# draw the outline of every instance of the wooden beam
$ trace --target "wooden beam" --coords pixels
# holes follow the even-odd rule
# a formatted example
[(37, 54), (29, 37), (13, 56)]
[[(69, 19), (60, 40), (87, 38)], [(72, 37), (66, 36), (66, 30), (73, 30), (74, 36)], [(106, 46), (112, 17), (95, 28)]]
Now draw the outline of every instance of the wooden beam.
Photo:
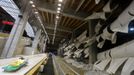
[[(67, 28), (60, 26), (58, 28), (57, 26), (57, 31), (63, 32), (72, 33), (71, 29), (72, 31), (72, 29)], [(44, 24), (46, 29), (54, 30), (54, 25), (52, 25)]]
[[(56, 36), (54, 41), (57, 40), (61, 40), (63, 38), (57, 37)], [(53, 35), (52, 37), (50, 36), (49, 35), (50, 39), (53, 39)]]
[[(57, 37), (64, 38), (68, 36), (57, 34), (56, 35), (56, 39)], [(53, 36), (55, 34), (49, 33), (48, 34), (49, 36)]]
[[(65, 32), (72, 33), (72, 31), (66, 29), (58, 28), (57, 27), (57, 31)], [(47, 29), (54, 30), (54, 27), (46, 26), (44, 27)]]
[(46, 18), (47, 16), (48, 25), (50, 23), (49, 19), (48, 12), (46, 12)]
[(62, 20), (62, 16), (60, 16), (59, 21), (57, 27), (61, 24)]

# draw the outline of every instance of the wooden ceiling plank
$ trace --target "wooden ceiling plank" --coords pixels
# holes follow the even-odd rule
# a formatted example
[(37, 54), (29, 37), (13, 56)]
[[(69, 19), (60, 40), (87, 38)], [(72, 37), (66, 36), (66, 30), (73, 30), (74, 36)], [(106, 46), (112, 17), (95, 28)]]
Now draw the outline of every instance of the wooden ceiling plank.
[(64, 17), (64, 19), (62, 23), (62, 25), (63, 27), (66, 20), (67, 17)]
[(45, 14), (44, 15), (46, 22), (47, 23), (48, 23), (47, 14), (48, 13), (44, 12)]
[(66, 0), (65, 4), (64, 5), (65, 10), (67, 8), (68, 8), (69, 5), (69, 3), (70, 5), (72, 0)]
[(73, 28), (76, 27), (77, 27), (83, 23), (83, 21), (78, 22), (75, 26), (74, 24)]
[(54, 15), (53, 13), (53, 23), (55, 23), (56, 17), (55, 13)]
[(67, 24), (68, 18), (67, 16), (63, 26), (65, 26)]
[(83, 8), (84, 10), (92, 0), (89, 0), (85, 5)]
[(82, 5), (85, 1), (86, 0), (81, 0), (78, 6), (75, 11), (75, 13), (77, 13), (81, 7)]
[(58, 22), (58, 25), (60, 25), (62, 20), (62, 17), (61, 14)]
[(75, 1), (76, 0), (72, 0), (71, 5), (68, 7), (72, 7)]
[(69, 17), (66, 22), (66, 25), (64, 26), (71, 26), (68, 24), (71, 19)]
[(72, 26), (72, 25), (75, 21), (75, 19), (74, 19), (70, 22), (70, 26)]
[[(71, 29), (68, 29), (64, 27), (60, 27), (60, 29), (58, 26), (57, 31), (63, 32), (72, 33)], [(45, 24), (45, 28), (50, 30), (54, 30), (54, 26), (49, 25)]]
[(74, 28), (78, 27), (82, 22), (83, 24), (83, 21), (79, 21), (78, 23), (73, 26), (73, 28)]
[(94, 12), (96, 12), (100, 10), (106, 5), (107, 1), (102, 1), (104, 0), (100, 1), (98, 5), (94, 7), (96, 8), (93, 9)]
[(62, 25), (63, 16), (62, 15), (59, 21), (59, 24), (57, 25)]
[(78, 23), (80, 21), (78, 20), (77, 20), (73, 23), (75, 24), (72, 24), (71, 28), (72, 27)]
[(78, 29), (83, 26), (83, 25), (87, 23), (87, 21), (84, 22), (73, 30), (74, 31)]
[(50, 14), (51, 18), (51, 24), (54, 24), (53, 19), (53, 14)]
[[(59, 37), (65, 38), (67, 36), (57, 34), (56, 36)], [(55, 34), (49, 33), (48, 34), (48, 35), (53, 36)]]
[(48, 12), (46, 12), (46, 16), (47, 18), (48, 24), (50, 24), (49, 20), (49, 16)]
[(48, 22), (47, 15), (46, 11), (44, 15), (45, 16), (46, 22), (47, 24)]
[(92, 0), (90, 4), (89, 3), (90, 6), (87, 11), (90, 12), (96, 5), (95, 0)]
[(43, 22), (46, 22), (45, 15), (44, 17), (44, 12), (41, 12), (42, 18), (43, 18)]

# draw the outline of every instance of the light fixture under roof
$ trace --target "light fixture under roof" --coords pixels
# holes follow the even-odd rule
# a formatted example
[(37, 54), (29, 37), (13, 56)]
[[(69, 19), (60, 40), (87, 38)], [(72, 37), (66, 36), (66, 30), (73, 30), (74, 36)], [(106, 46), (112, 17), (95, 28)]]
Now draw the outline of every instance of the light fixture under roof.
[(59, 7), (61, 7), (61, 4), (58, 4)]
[(57, 12), (58, 13), (60, 13), (59, 9)]
[(35, 7), (34, 3), (32, 6), (33, 7)]
[(61, 8), (62, 4), (60, 3), (64, 1), (62, 0), (58, 0), (59, 2), (57, 5), (57, 10), (55, 22), (54, 35), (53, 34), (52, 44), (54, 44), (55, 37), (56, 35), (56, 31), (58, 23), (59, 17), (60, 19)]
[(32, 4), (33, 4), (33, 1), (30, 0), (29, 3)]
[(59, 0), (59, 2), (62, 2), (64, 0)]
[(58, 19), (59, 17), (57, 14), (56, 18)]
[(61, 10), (60, 6), (59, 8), (58, 6), (57, 10)]
[(38, 11), (33, 12), (36, 14), (38, 14)]

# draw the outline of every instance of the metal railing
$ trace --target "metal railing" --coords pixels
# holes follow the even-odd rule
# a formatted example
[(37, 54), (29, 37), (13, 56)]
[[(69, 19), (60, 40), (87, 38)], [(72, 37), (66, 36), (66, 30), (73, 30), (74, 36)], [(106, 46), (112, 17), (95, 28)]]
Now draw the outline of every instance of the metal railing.
[(60, 66), (56, 61), (55, 55), (52, 55), (53, 63), (54, 67), (55, 75), (67, 75), (65, 73)]
[(56, 56), (52, 54), (53, 62), (54, 67), (55, 75), (81, 75), (77, 72), (63, 61), (63, 60), (58, 57), (56, 57)]

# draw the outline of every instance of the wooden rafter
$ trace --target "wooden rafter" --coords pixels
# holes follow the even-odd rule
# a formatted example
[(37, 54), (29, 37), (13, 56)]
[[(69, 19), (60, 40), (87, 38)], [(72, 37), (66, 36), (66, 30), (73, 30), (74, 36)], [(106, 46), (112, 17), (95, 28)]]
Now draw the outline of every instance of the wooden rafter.
[(66, 22), (65, 26), (69, 26), (69, 24), (68, 24), (71, 19), (69, 17)]
[(46, 15), (48, 14), (45, 12), (44, 11), (44, 16), (46, 21), (44, 21), (48, 23), (48, 20)]
[(68, 7), (72, 7), (75, 1), (76, 0), (70, 0), (72, 1), (70, 6)]
[(49, 20), (49, 15), (47, 11), (46, 14), (48, 25), (50, 23)]
[(75, 13), (78, 12), (82, 5), (85, 1), (86, 0), (81, 0), (81, 1), (75, 11)]
[(57, 15), (53, 14), (53, 24), (55, 22), (56, 16)]
[(80, 20), (76, 20), (71, 26), (72, 27), (78, 23), (79, 21)]
[(62, 24), (62, 26), (63, 26), (65, 22), (67, 17), (64, 17)]
[[(67, 36), (64, 35), (56, 34), (57, 37), (60, 37), (65, 38)], [(49, 33), (48, 34), (48, 35), (53, 36), (55, 34)]]
[(103, 8), (105, 6), (106, 2), (102, 0), (103, 1), (99, 1), (101, 2), (96, 6), (95, 7), (93, 10), (96, 12)]
[(89, 0), (85, 5), (83, 8), (84, 10), (92, 0)]
[(84, 21), (80, 21), (79, 23), (73, 26), (73, 28), (76, 27), (80, 26), (83, 22)]
[(84, 22), (80, 25), (75, 28), (74, 31), (81, 27), (82, 26), (88, 22), (86, 21)]
[(58, 26), (62, 23), (60, 23), (62, 20), (62, 15), (60, 19), (59, 17)]
[[(66, 28), (62, 26), (59, 26), (57, 29), (57, 31), (63, 32), (72, 33), (71, 29), (70, 28)], [(54, 25), (49, 25), (45, 23), (45, 26), (44, 27), (49, 30), (53, 32), (54, 28)]]
[(41, 12), (42, 17), (44, 22), (46, 22), (45, 15), (44, 17), (44, 12)]
[(96, 6), (95, 1), (96, 0), (92, 0), (90, 4), (89, 3), (90, 6), (87, 11), (89, 12)]
[(50, 23), (53, 24), (54, 24), (53, 21), (53, 14), (50, 14), (51, 18), (51, 19)]
[(59, 23), (60, 26), (62, 24), (63, 16), (61, 16)]
[(75, 21), (75, 19), (73, 19), (72, 21), (71, 19), (70, 26), (72, 26), (72, 25)]
[(67, 24), (68, 18), (67, 16), (63, 26), (65, 26)]
[(64, 8), (68, 8), (68, 5), (72, 3), (70, 2), (73, 0), (66, 0), (66, 3), (64, 4)]
[(78, 27), (81, 22), (82, 21), (78, 21), (74, 26), (73, 24), (73, 28)]

